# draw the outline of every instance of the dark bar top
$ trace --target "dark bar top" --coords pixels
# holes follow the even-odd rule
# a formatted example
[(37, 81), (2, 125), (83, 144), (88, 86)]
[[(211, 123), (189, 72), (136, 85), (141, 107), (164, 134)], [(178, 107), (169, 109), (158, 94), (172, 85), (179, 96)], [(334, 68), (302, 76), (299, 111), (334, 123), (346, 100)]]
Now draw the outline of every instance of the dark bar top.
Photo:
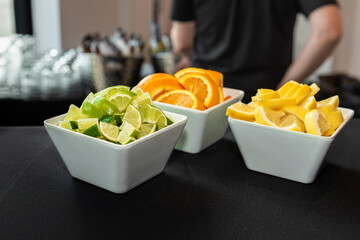
[(174, 150), (163, 173), (124, 194), (115, 194), (71, 177), (44, 128), (40, 127), (0, 127), (0, 239), (360, 239), (360, 119), (352, 119), (334, 142), (325, 159), (327, 163), (318, 176), (314, 183), (307, 185), (251, 171), (246, 168), (230, 129), (223, 139), (198, 154), (190, 154)]

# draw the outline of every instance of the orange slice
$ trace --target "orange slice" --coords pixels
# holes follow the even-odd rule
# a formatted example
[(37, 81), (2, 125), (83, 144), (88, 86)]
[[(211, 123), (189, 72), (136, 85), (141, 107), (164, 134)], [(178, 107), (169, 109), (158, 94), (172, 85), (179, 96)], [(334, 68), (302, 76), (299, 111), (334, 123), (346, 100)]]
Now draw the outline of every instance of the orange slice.
[(206, 108), (209, 108), (219, 103), (220, 101), (220, 97), (219, 88), (218, 86), (209, 75), (207, 75), (200, 73), (188, 73), (190, 74), (186, 74), (178, 79), (178, 80), (182, 85), (183, 87), (196, 95), (204, 104)]
[(163, 73), (156, 73), (148, 76), (142, 79), (138, 84), (139, 87), (145, 92), (149, 92), (149, 93), (153, 100), (162, 94), (168, 91), (180, 89), (184, 89), (183, 88), (179, 83), (176, 78), (169, 74)]
[(220, 72), (213, 70), (207, 70), (207, 71), (212, 78), (213, 78), (220, 88), (223, 88), (223, 74)]
[(187, 90), (174, 90), (164, 93), (157, 98), (156, 97), (155, 101), (160, 102), (171, 104), (184, 107), (196, 109), (200, 110), (204, 110), (203, 106), (195, 94)]

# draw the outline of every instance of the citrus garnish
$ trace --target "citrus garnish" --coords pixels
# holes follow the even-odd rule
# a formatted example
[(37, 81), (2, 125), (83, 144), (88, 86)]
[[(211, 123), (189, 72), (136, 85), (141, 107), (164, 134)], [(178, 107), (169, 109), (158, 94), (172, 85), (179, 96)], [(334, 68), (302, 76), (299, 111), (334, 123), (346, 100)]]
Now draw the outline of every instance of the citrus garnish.
[(281, 97), (285, 97), (283, 96), (293, 87), (297, 85), (298, 85), (300, 84), (296, 82), (292, 80), (284, 84), (281, 88), (277, 90)]
[(127, 122), (131, 124), (136, 128), (139, 129), (141, 125), (142, 121), (142, 119), (141, 114), (137, 108), (130, 104), (127, 108), (123, 118), (122, 120)]
[(135, 86), (131, 89), (131, 93), (132, 92), (139, 96), (144, 93), (141, 88), (137, 85)]
[(254, 114), (256, 122), (264, 125), (277, 127), (280, 123), (280, 119), (282, 114), (280, 111), (276, 111), (269, 108), (265, 107), (258, 106), (255, 110)]
[(160, 102), (171, 104), (184, 107), (196, 109), (201, 110), (205, 109), (204, 108), (201, 102), (196, 96), (196, 95), (191, 92), (187, 90), (181, 89), (183, 90), (175, 90), (169, 91), (161, 95), (157, 98), (156, 97), (155, 101)]
[(286, 106), (282, 108), (283, 111), (289, 114), (291, 114), (297, 117), (302, 121), (306, 120), (305, 119), (305, 116), (307, 112), (305, 109), (295, 105), (289, 105), (291, 106)]
[(129, 144), (130, 143), (136, 140), (135, 138), (128, 135), (123, 131), (120, 131), (118, 136), (117, 141), (118, 142), (123, 145)]
[(249, 121), (253, 121), (255, 119), (254, 114), (255, 109), (252, 107), (241, 102), (238, 102), (228, 107), (226, 114), (228, 116), (232, 118)]
[[(139, 129), (134, 127), (132, 124), (127, 122), (128, 121), (123, 121), (122, 125), (120, 126), (120, 130), (125, 132), (128, 135), (132, 137), (137, 137), (139, 133)], [(141, 129), (141, 126), (140, 127)]]
[(87, 119), (81, 119), (77, 120), (77, 123), (79, 131), (83, 131), (85, 130), (91, 126), (96, 125), (94, 124), (98, 124), (98, 119), (96, 118), (89, 118)]
[(298, 106), (303, 108), (307, 111), (309, 111), (313, 109), (316, 109), (317, 108), (317, 104), (316, 100), (314, 96), (309, 96), (311, 97), (308, 97), (302, 100), (298, 105)]
[(157, 129), (157, 125), (154, 123), (145, 123), (141, 125), (140, 130), (138, 136), (138, 138), (141, 138), (156, 131)]
[(207, 75), (199, 73), (191, 73), (185, 75), (178, 79), (178, 80), (185, 88), (186, 89), (193, 93), (202, 101), (206, 108), (209, 108), (219, 103), (220, 102), (220, 98), (219, 87), (209, 75)]
[(279, 109), (286, 106), (292, 105), (296, 105), (297, 103), (295, 98), (289, 97), (287, 98), (280, 98), (270, 99), (259, 101), (258, 100), (258, 105), (260, 106), (269, 108), (274, 109)]
[(112, 95), (122, 90), (125, 91), (129, 91), (130, 89), (130, 87), (122, 85), (117, 85), (119, 86), (114, 86), (106, 88), (100, 91), (95, 94), (97, 96), (101, 96), (107, 99)]
[(102, 136), (101, 132), (100, 132), (98, 124), (95, 124), (91, 126), (86, 129), (85, 130), (83, 133), (83, 134), (93, 137), (97, 138)]
[(306, 132), (312, 134), (321, 136), (322, 135), (330, 128), (324, 117), (317, 109), (314, 109), (306, 113), (304, 124), (305, 124)]
[(116, 125), (108, 124), (110, 123), (100, 122), (100, 130), (103, 136), (108, 140), (112, 142), (117, 142), (117, 140), (119, 133), (120, 129)]
[(78, 119), (82, 119), (89, 118), (89, 116), (85, 114), (82, 113), (80, 108), (79, 108), (73, 104), (71, 104), (67, 113), (64, 119), (64, 121), (77, 121)]
[(339, 99), (338, 95), (336, 95), (331, 97), (330, 97), (321, 101), (317, 102), (317, 106), (320, 107), (327, 105), (329, 105), (335, 108), (337, 108), (339, 105)]
[(95, 106), (103, 112), (107, 114), (108, 115), (112, 115), (115, 111), (117, 108), (116, 106), (109, 101), (103, 97), (99, 95), (98, 97), (97, 95), (93, 101), (93, 105)]
[(136, 94), (132, 92), (123, 90), (121, 90), (110, 96), (109, 100), (120, 112), (124, 112), (132, 101), (133, 97), (137, 95)]
[(181, 85), (175, 77), (165, 73), (156, 73), (148, 76), (141, 80), (138, 84), (138, 85), (144, 93), (145, 92), (149, 92), (150, 95), (152, 99), (155, 99), (162, 94), (170, 90), (183, 89)]
[(304, 132), (305, 129), (304, 124), (299, 118), (293, 115), (287, 115), (282, 118), (281, 119), (279, 127), (285, 129), (291, 130), (293, 131)]

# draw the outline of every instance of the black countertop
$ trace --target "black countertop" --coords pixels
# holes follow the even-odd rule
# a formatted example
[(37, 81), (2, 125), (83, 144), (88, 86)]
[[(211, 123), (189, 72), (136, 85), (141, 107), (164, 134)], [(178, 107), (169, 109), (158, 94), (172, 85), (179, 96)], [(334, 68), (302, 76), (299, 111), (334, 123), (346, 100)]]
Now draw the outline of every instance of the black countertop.
[(189, 154), (174, 150), (163, 173), (124, 194), (115, 194), (71, 177), (68, 172), (57, 151), (43, 127), (0, 127), (0, 239), (360, 239), (360, 119), (352, 119), (334, 142), (325, 159), (327, 163), (314, 182), (307, 185), (251, 171), (246, 168), (230, 129), (223, 139), (198, 154)]

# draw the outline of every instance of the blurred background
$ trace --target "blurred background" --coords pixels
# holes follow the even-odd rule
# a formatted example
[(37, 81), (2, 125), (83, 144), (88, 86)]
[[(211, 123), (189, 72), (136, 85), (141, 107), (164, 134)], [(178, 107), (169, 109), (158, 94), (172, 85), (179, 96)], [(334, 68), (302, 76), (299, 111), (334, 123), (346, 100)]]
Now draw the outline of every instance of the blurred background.
[[(143, 77), (154, 72), (162, 72), (173, 73), (176, 59), (171, 52), (171, 41), (169, 35), (171, 24), (170, 18), (171, 0), (46, 0), (0, 0), (0, 102), (3, 110), (0, 119), (0, 126), (42, 125), (43, 120), (66, 112), (71, 102), (80, 107), (83, 98), (91, 91), (96, 91), (111, 85), (121, 84), (133, 86)], [(318, 99), (338, 94), (340, 98), (340, 106), (354, 109), (356, 118), (360, 113), (360, 28), (356, 27), (360, 24), (360, 1), (339, 0), (342, 11), (344, 30), (344, 36), (333, 54), (307, 81), (317, 83), (321, 88)], [(304, 45), (309, 33), (309, 26), (305, 16), (299, 15), (296, 22), (294, 46), (294, 58), (298, 54)]]

